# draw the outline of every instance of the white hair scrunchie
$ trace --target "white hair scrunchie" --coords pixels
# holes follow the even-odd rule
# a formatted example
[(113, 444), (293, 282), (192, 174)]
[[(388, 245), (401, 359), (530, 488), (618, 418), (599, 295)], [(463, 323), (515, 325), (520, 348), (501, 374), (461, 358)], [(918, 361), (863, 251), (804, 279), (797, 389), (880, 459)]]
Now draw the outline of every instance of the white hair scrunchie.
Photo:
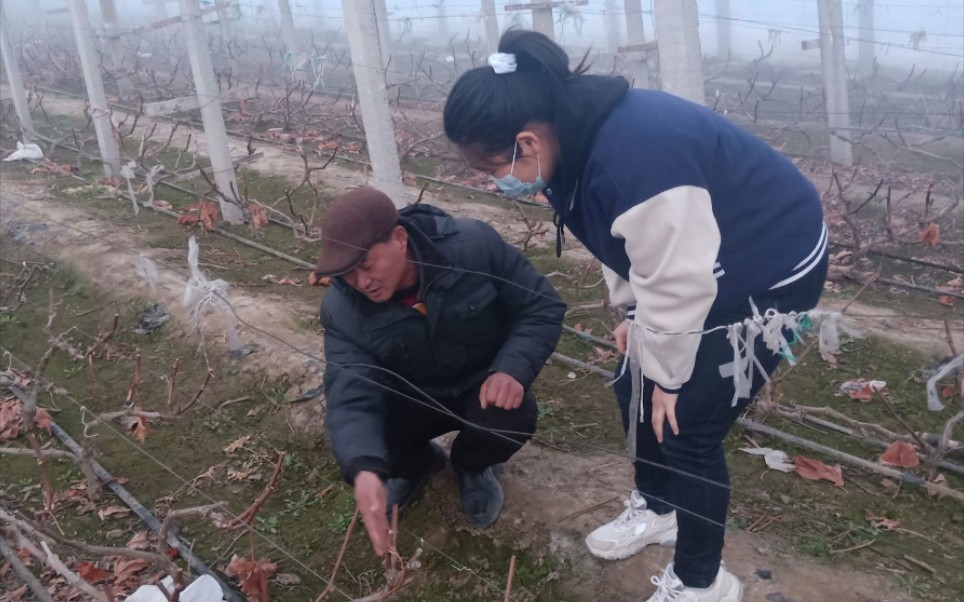
[(514, 54), (504, 53), (494, 53), (489, 56), (487, 62), (493, 69), (496, 74), (503, 74), (515, 72), (517, 67), (516, 58)]

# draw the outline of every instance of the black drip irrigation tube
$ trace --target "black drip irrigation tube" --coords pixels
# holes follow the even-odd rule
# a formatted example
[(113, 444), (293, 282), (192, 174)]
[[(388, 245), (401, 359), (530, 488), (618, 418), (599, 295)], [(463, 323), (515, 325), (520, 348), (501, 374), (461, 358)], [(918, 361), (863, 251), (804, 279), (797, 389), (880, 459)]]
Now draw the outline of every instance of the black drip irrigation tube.
[[(156, 533), (160, 531), (162, 523), (153, 513), (144, 506), (95, 460), (89, 459), (89, 464), (100, 481), (134, 511), (148, 527)], [(246, 598), (236, 591), (217, 574), (192, 553), (190, 547), (173, 533), (169, 532), (167, 536), (167, 545), (176, 551), (195, 572), (199, 574), (209, 575), (218, 581), (226, 600), (230, 602), (246, 602)], [(50, 432), (75, 454), (80, 458), (83, 453), (83, 449), (74, 439), (55, 422), (51, 422)], [(23, 403), (27, 403), (27, 394), (15, 386), (9, 388)]]

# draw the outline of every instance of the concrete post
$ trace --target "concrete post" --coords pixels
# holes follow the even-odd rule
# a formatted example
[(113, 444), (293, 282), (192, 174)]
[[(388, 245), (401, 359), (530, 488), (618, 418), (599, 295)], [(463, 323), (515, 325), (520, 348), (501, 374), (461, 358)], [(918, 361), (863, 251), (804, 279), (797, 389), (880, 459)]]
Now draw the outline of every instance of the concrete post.
[[(624, 7), (626, 15), (627, 33), (627, 45), (631, 47), (645, 43), (645, 31), (642, 10), (642, 0), (625, 0)], [(629, 73), (632, 86), (638, 88), (649, 88), (649, 75), (648, 52), (641, 52), (637, 57), (635, 53), (629, 53), (627, 60), (629, 65)]]
[(308, 57), (306, 53), (300, 51), (297, 41), (296, 32), (293, 17), (289, 0), (278, 0), (279, 11), (281, 16), (281, 30), (284, 45), (289, 58), (293, 81), (297, 83), (304, 83), (308, 81), (307, 65), (308, 61)]
[(124, 58), (125, 53), (121, 39), (116, 33), (117, 27), (117, 15), (114, 0), (100, 0), (100, 6), (105, 28), (105, 44), (109, 53), (111, 65), (117, 83), (119, 99), (126, 100), (133, 98), (133, 86), (130, 78), (126, 73), (126, 68)]
[(549, 0), (545, 0), (544, 7), (532, 8), (532, 19), (533, 29), (547, 36), (549, 39), (554, 40), (554, 25), (553, 12)]
[(408, 204), (408, 195), (402, 183), (401, 171), (385, 83), (381, 70), (374, 67), (379, 65), (381, 56), (375, 17), (370, 0), (342, 0), (346, 31), (349, 41), (358, 97), (361, 107), (368, 152), (372, 166), (374, 186), (390, 196), (398, 207)]
[(874, 7), (873, 0), (859, 0), (857, 8), (858, 12), (859, 28), (858, 58), (859, 72), (865, 76), (872, 76), (874, 72), (875, 56), (874, 23)]
[(360, 9), (373, 10), (379, 43), (380, 55), (380, 64), (386, 69), (390, 66), (392, 45), (391, 32), (386, 4), (386, 0), (358, 0), (362, 6)]
[(665, 91), (701, 104), (705, 101), (702, 67), (702, 59), (698, 28), (698, 13), (696, 0), (654, 0), (655, 30), (659, 56), (659, 70), (662, 88)]
[(485, 24), (486, 38), (489, 52), (493, 53), (497, 51), (500, 37), (498, 21), (495, 4), (495, 0), (482, 0), (482, 12)]
[(436, 16), (438, 33), (440, 42), (449, 40), (449, 36), (448, 19), (445, 4), (445, 0), (436, 0)]
[(198, 0), (177, 0), (183, 21), (183, 29), (201, 114), (206, 143), (216, 186), (222, 198), (219, 199), (222, 218), (229, 223), (238, 224), (244, 222), (240, 206), (236, 203), (238, 192), (236, 177), (228, 145), (228, 139), (224, 124), (220, 98), (203, 23), (199, 13), (200, 9)]
[(717, 21), (716, 25), (717, 33), (717, 53), (719, 58), (726, 59), (729, 55), (732, 49), (730, 11), (730, 0), (716, 0), (716, 7)]
[(645, 43), (643, 12), (642, 14), (642, 0), (624, 0), (624, 6), (626, 15), (627, 31), (627, 44), (630, 45)]
[(23, 142), (35, 142), (35, 132), (21, 77), (18, 55), (14, 54), (10, 37), (7, 28), (7, 18), (4, 5), (0, 3), (0, 49), (4, 67), (13, 98), (14, 107), (20, 122), (21, 138)]
[(71, 18), (83, 73), (98, 145), (106, 176), (113, 177), (120, 174), (120, 161), (118, 145), (114, 135), (114, 130), (99, 68), (99, 62), (91, 33), (91, 28), (85, 0), (68, 0), (67, 3)]
[(608, 47), (611, 51), (615, 52), (620, 44), (620, 16), (618, 12), (617, 0), (606, 0), (604, 7), (605, 19), (605, 28)]
[(820, 34), (820, 50), (825, 92), (825, 104), (830, 134), (830, 147), (831, 161), (840, 165), (849, 166), (853, 163), (850, 135), (849, 105), (844, 48), (842, 12), (840, 0), (818, 0), (818, 14)]
[(155, 0), (154, 4), (155, 20), (159, 21), (169, 18), (169, 16), (166, 4), (166, 0)]

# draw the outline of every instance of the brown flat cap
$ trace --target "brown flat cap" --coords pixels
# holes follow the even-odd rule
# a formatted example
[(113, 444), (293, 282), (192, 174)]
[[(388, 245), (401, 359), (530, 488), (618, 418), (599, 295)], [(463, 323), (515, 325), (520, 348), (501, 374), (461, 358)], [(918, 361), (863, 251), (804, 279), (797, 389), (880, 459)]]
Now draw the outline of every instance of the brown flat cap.
[(374, 188), (362, 188), (351, 190), (338, 197), (327, 210), (322, 225), (322, 243), (320, 256), (314, 272), (320, 276), (339, 276), (356, 268), (364, 259), (370, 247), (389, 233), (399, 222), (398, 212), (394, 204), (388, 196)]

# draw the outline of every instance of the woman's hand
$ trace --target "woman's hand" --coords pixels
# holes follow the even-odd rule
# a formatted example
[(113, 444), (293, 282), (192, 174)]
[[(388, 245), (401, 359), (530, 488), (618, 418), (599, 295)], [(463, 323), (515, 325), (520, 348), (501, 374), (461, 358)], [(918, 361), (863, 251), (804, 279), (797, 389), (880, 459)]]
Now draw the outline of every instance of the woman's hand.
[(679, 436), (679, 429), (675, 413), (675, 408), (678, 397), (678, 393), (670, 393), (666, 392), (658, 386), (655, 386), (652, 398), (652, 425), (658, 441), (662, 444), (664, 437), (664, 424), (668, 421), (673, 434)]

